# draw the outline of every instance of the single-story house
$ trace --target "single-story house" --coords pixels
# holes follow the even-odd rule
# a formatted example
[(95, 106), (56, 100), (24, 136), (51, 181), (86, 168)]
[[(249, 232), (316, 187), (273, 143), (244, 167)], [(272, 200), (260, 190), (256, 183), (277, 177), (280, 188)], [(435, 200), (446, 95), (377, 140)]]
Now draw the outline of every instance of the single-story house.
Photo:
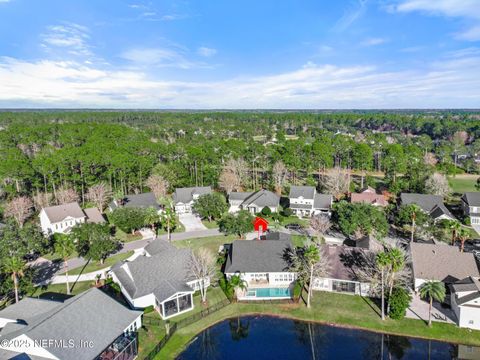
[(458, 321), (458, 326), (473, 329), (480, 330), (480, 283), (478, 279), (471, 276), (460, 280), (459, 280), (450, 285), (451, 294), (450, 299), (451, 307), (455, 313)]
[(236, 240), (231, 245), (227, 256), (224, 273), (227, 279), (235, 275), (239, 275), (246, 283), (247, 288), (244, 290), (237, 290), (237, 299), (242, 300), (287, 299), (292, 297), (292, 290), (293, 284), (296, 278), (296, 273), (289, 270), (289, 265), (284, 256), (287, 250), (293, 247), (290, 240)]
[(176, 188), (173, 197), (173, 201), (175, 208), (175, 212), (178, 214), (192, 214), (192, 207), (195, 200), (202, 195), (211, 194), (212, 190), (210, 186), (206, 187), (196, 187), (180, 188)]
[(355, 273), (355, 269), (349, 265), (356, 257), (365, 255), (368, 250), (352, 248), (346, 246), (328, 245), (321, 245), (322, 256), (326, 256), (328, 259), (328, 274), (324, 277), (318, 277), (313, 280), (313, 290), (336, 292), (363, 296), (369, 294), (370, 290), (370, 284), (366, 281), (357, 277)]
[[(192, 255), (191, 249), (179, 249), (164, 240), (155, 240), (145, 248), (145, 254), (130, 262), (121, 262), (114, 265), (111, 271), (113, 280), (120, 285), (121, 291), (133, 308), (145, 308), (153, 305), (163, 319), (167, 319), (182, 313), (188, 312), (194, 308), (193, 297), (194, 292), (199, 289), (199, 281), (188, 273), (188, 264)], [(203, 279), (205, 287), (209, 286), (209, 279)]]
[[(142, 312), (132, 310), (115, 300), (99, 289), (93, 288), (62, 302), (32, 298), (25, 298), (16, 304), (9, 306), (0, 312), (0, 359), (47, 359), (78, 360), (107, 359), (121, 358), (127, 360), (136, 359), (138, 346), (136, 332), (142, 326)], [(4, 343), (8, 340), (9, 344)]]
[(290, 208), (294, 214), (300, 217), (308, 217), (313, 215), (322, 214), (331, 215), (331, 210), (333, 202), (333, 195), (321, 194), (317, 193), (316, 188), (312, 186), (291, 186), (289, 196)]
[(370, 204), (374, 206), (385, 207), (388, 205), (388, 197), (383, 194), (377, 194), (376, 190), (372, 187), (368, 187), (359, 193), (352, 193), (350, 199), (352, 203), (365, 203)]
[(162, 209), (157, 200), (153, 192), (146, 192), (148, 193), (135, 194), (127, 195), (120, 200), (114, 199), (109, 205), (109, 210), (112, 211), (120, 207), (133, 208), (144, 208), (142, 209), (154, 208), (160, 213)]
[(253, 214), (261, 212), (263, 208), (267, 207), (270, 208), (271, 212), (277, 212), (279, 208), (280, 197), (274, 193), (270, 191), (262, 189), (258, 191), (252, 192), (231, 192), (229, 195), (229, 201), (230, 207), (228, 212), (233, 213), (243, 210), (247, 210)]
[(97, 208), (90, 208), (83, 210), (81, 208), (77, 202), (70, 203), (59, 205), (42, 208), (39, 215), (42, 232), (47, 236), (55, 233), (68, 234), (75, 225), (87, 222), (100, 223), (104, 223), (105, 220)]
[(471, 225), (475, 228), (480, 229), (480, 192), (467, 192), (463, 194), (461, 199), (462, 203), (462, 208), (465, 216), (469, 217)]
[(425, 194), (409, 193), (401, 193), (400, 198), (400, 203), (403, 205), (415, 204), (419, 207), (426, 213), (435, 221), (442, 220), (454, 220), (455, 218), (447, 208), (444, 204), (444, 200), (442, 196), (436, 195)]
[(441, 281), (448, 285), (470, 276), (478, 278), (480, 274), (474, 255), (471, 253), (460, 252), (459, 247), (442, 244), (434, 244), (411, 242), (410, 247), (414, 284), (414, 290), (417, 291), (424, 282), (431, 280)]

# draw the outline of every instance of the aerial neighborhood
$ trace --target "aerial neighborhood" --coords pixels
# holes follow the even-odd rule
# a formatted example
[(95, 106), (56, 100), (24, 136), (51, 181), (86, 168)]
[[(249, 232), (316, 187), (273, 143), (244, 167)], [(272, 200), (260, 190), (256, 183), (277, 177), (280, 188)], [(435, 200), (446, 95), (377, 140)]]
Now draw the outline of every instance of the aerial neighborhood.
[[(394, 333), (408, 320), (418, 336), (444, 340), (453, 334), (461, 340), (466, 334), (480, 335), (480, 192), (452, 189), (452, 183), (470, 181), (470, 188), (478, 189), (477, 175), (466, 174), (439, 166), (432, 159), (440, 155), (413, 151), (418, 158), (409, 162), (402, 149), (386, 143), (383, 164), (378, 167), (373, 153), (367, 166), (361, 161), (358, 168), (350, 168), (333, 156), (324, 168), (303, 167), (290, 157), (278, 158), (295, 141), (294, 149), (315, 144), (322, 158), (332, 137), (288, 139), (277, 129), (276, 142), (252, 144), (257, 151), (275, 152), (275, 163), (247, 161), (240, 156), (225, 156), (213, 172), (211, 164), (197, 160), (183, 168), (175, 167), (166, 160), (143, 168), (126, 179), (121, 169), (101, 175), (57, 180), (38, 171), (39, 183), (4, 175), (2, 189), (3, 214), (1, 234), (0, 341), (0, 359), (149, 359), (168, 350), (169, 339), (180, 329), (210, 318), (212, 312), (232, 317), (251, 312), (291, 316), (295, 311), (304, 320), (316, 320), (362, 327), (364, 322), (371, 323), (373, 331), (382, 331), (387, 323)], [(47, 335), (66, 342), (70, 339), (82, 339), (85, 349), (56, 347), (41, 341)], [(403, 159), (402, 167), (392, 168), (388, 164), (398, 157)], [(357, 133), (358, 141), (344, 135), (352, 144), (367, 145)], [(180, 145), (184, 135), (170, 129)], [(139, 130), (122, 125), (120, 133)], [(114, 124), (105, 137), (118, 130)], [(421, 169), (416, 169), (419, 161), (425, 161)], [(336, 313), (347, 314), (336, 320)], [(0, 174), (8, 170), (3, 163)]]

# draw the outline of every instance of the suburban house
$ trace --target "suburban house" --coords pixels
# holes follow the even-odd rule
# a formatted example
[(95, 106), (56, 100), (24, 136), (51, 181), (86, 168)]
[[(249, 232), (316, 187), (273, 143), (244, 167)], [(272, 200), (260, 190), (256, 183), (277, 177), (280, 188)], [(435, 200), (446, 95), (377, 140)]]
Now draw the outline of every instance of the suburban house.
[(375, 206), (386, 207), (388, 204), (388, 197), (383, 194), (377, 194), (376, 190), (372, 187), (368, 187), (359, 193), (352, 193), (350, 199), (352, 203), (366, 203)]
[(431, 218), (435, 221), (442, 220), (454, 220), (455, 218), (445, 206), (443, 197), (438, 195), (423, 194), (411, 193), (401, 193), (400, 198), (400, 204), (405, 205), (414, 204), (421, 208), (425, 213), (429, 214)]
[[(191, 249), (179, 249), (164, 240), (155, 240), (145, 247), (145, 253), (130, 262), (121, 262), (114, 265), (111, 270), (113, 280), (120, 285), (121, 291), (133, 308), (145, 308), (152, 305), (164, 320), (182, 313), (188, 312), (194, 308), (193, 299), (194, 292), (199, 289), (199, 281), (191, 276), (188, 271), (188, 264), (192, 255)], [(205, 287), (209, 286), (209, 279), (203, 279)]]
[(469, 217), (470, 223), (476, 230), (480, 228), (480, 192), (465, 192), (461, 199), (462, 203), (462, 208), (465, 215)]
[(328, 274), (324, 277), (318, 277), (313, 280), (313, 289), (323, 291), (336, 292), (363, 296), (369, 294), (370, 289), (370, 285), (367, 281), (358, 278), (353, 267), (348, 265), (359, 257), (363, 257), (369, 250), (358, 249), (345, 246), (341, 246), (324, 244), (321, 247), (322, 256), (328, 257)]
[(461, 253), (458, 247), (442, 244), (438, 245), (434, 244), (411, 242), (410, 246), (412, 266), (414, 282), (414, 290), (418, 291), (419, 287), (425, 282), (431, 280), (441, 281), (448, 285), (471, 276), (477, 279), (480, 275), (479, 270), (473, 253)]
[(478, 279), (471, 276), (457, 281), (450, 285), (451, 294), (450, 299), (451, 307), (457, 318), (459, 327), (463, 327), (480, 330), (480, 283)]
[(81, 208), (77, 202), (70, 203), (59, 205), (42, 208), (39, 215), (42, 232), (46, 235), (50, 235), (55, 233), (68, 234), (75, 225), (87, 222), (100, 223), (104, 223), (105, 220), (100, 212), (95, 208), (90, 208), (83, 210)]
[(122, 207), (131, 208), (141, 208), (145, 209), (150, 208), (154, 208), (160, 213), (162, 209), (160, 205), (159, 205), (155, 196), (151, 191), (146, 193), (128, 195), (120, 199), (114, 199), (109, 205), (109, 210), (113, 211), (118, 208)]
[(246, 210), (254, 214), (261, 212), (263, 208), (268, 207), (271, 212), (277, 212), (279, 208), (280, 197), (274, 193), (270, 191), (262, 189), (258, 191), (252, 192), (231, 192), (228, 198), (230, 206), (229, 211), (230, 213), (234, 213), (242, 210)]
[(176, 188), (173, 197), (173, 201), (175, 208), (175, 212), (178, 214), (191, 214), (194, 201), (203, 195), (210, 194), (213, 192), (210, 186), (206, 187), (196, 187), (180, 188)]
[(25, 298), (16, 304), (9, 306), (0, 312), (0, 359), (51, 359), (74, 360), (115, 359), (132, 360), (137, 357), (137, 340), (136, 331), (142, 326), (142, 312), (132, 310), (115, 300), (99, 289), (93, 288), (62, 302), (32, 298)]
[(239, 275), (246, 283), (247, 288), (244, 290), (237, 290), (237, 299), (242, 300), (287, 299), (292, 298), (292, 290), (293, 284), (297, 275), (289, 270), (289, 265), (283, 255), (293, 246), (290, 240), (236, 240), (231, 245), (227, 256), (224, 273), (227, 279), (235, 275)]
[(316, 188), (312, 186), (291, 186), (289, 196), (290, 208), (294, 214), (300, 217), (308, 217), (313, 215), (322, 214), (331, 215), (331, 209), (333, 202), (333, 196), (331, 195), (317, 193)]

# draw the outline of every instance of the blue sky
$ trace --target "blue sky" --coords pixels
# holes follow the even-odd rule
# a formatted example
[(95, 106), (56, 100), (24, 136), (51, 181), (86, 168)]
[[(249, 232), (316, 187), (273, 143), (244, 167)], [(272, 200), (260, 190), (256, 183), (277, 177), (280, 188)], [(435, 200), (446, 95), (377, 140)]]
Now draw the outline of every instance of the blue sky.
[(480, 0), (401, 0), (291, 1), (287, 0), (237, 1), (112, 1), (0, 0), (0, 107), (181, 108), (308, 108), (480, 108)]

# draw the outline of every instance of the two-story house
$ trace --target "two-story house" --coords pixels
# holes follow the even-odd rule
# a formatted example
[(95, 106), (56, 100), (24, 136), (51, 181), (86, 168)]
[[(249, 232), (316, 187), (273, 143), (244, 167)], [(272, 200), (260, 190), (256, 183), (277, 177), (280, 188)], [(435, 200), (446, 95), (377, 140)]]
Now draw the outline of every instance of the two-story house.
[(465, 215), (469, 217), (471, 225), (476, 229), (480, 229), (480, 192), (465, 192), (461, 199), (462, 203), (462, 208)]
[(333, 195), (321, 194), (317, 193), (316, 188), (312, 186), (291, 186), (289, 196), (290, 208), (294, 214), (300, 217), (308, 217), (319, 214), (331, 215), (331, 210), (333, 202)]
[(263, 208), (268, 207), (272, 213), (278, 211), (279, 207), (280, 197), (274, 193), (270, 191), (262, 189), (258, 191), (252, 192), (231, 192), (229, 195), (229, 205), (230, 203), (229, 212), (234, 213), (240, 210), (246, 210), (254, 214), (261, 212)]
[(196, 187), (180, 188), (176, 188), (173, 197), (173, 201), (175, 208), (175, 212), (178, 214), (191, 214), (193, 204), (200, 196), (213, 193), (210, 186), (206, 187)]

